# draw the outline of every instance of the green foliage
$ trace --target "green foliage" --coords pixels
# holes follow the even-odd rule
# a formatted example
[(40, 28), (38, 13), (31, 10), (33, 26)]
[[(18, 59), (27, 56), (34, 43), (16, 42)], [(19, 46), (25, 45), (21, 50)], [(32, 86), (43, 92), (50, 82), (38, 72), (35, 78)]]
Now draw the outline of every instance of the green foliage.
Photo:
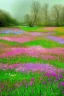
[(0, 11), (0, 26), (4, 26), (2, 27), (7, 26), (11, 26), (19, 24), (18, 23), (14, 18), (11, 17), (13, 16), (9, 16), (11, 15), (6, 12), (1, 10)]

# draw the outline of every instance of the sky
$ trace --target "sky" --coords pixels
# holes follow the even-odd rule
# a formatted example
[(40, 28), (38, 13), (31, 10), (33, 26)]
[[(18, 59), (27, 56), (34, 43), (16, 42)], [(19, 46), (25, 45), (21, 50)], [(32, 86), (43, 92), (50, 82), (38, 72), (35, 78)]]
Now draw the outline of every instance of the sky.
[[(31, 5), (34, 0), (6, 0), (0, 0), (0, 9), (4, 10), (10, 13), (13, 17), (19, 19), (17, 20), (22, 21), (23, 18), (25, 14), (29, 13), (31, 8)], [(44, 3), (47, 3), (51, 6), (55, 4), (64, 4), (64, 0), (35, 0), (36, 1), (40, 2), (42, 6)]]

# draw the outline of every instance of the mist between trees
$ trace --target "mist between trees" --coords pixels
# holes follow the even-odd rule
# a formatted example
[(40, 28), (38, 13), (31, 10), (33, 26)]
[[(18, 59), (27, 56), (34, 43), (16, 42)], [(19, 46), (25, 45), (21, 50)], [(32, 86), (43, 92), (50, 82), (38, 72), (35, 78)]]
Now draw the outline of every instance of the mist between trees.
[[(57, 5), (59, 4), (54, 5), (51, 7), (47, 4), (40, 5), (40, 3), (36, 1), (35, 1), (32, 3), (31, 10), (30, 14), (27, 13), (24, 17), (24, 22), (22, 22), (21, 21), (21, 26), (23, 23), (23, 25), (27, 25), (31, 27), (36, 26), (64, 26), (64, 5)], [(16, 20), (10, 16), (11, 15), (1, 10), (0, 11), (0, 26), (8, 26), (15, 25), (19, 25), (20, 23), (16, 22), (18, 21)]]

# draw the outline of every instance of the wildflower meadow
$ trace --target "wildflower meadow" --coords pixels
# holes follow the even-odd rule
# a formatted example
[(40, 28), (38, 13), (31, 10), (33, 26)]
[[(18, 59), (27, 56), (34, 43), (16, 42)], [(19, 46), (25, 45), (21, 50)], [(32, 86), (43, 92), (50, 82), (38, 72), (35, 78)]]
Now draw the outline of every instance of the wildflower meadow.
[(29, 27), (25, 26), (18, 26), (14, 28), (10, 28), (6, 27), (0, 28), (0, 96), (64, 96), (64, 27), (39, 27), (31, 29)]

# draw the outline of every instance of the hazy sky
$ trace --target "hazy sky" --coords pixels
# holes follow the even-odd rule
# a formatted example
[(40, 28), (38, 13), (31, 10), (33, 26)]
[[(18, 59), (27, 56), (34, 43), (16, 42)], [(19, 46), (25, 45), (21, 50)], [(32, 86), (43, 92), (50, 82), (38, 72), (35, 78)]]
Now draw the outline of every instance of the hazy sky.
[[(7, 11), (13, 16), (16, 18), (18, 18), (20, 21), (24, 15), (29, 12), (30, 8), (31, 5), (34, 0), (0, 0), (0, 9), (6, 10)], [(43, 6), (44, 3), (48, 3), (49, 5), (60, 4), (64, 4), (64, 0), (36, 0), (34, 1), (39, 1)]]

